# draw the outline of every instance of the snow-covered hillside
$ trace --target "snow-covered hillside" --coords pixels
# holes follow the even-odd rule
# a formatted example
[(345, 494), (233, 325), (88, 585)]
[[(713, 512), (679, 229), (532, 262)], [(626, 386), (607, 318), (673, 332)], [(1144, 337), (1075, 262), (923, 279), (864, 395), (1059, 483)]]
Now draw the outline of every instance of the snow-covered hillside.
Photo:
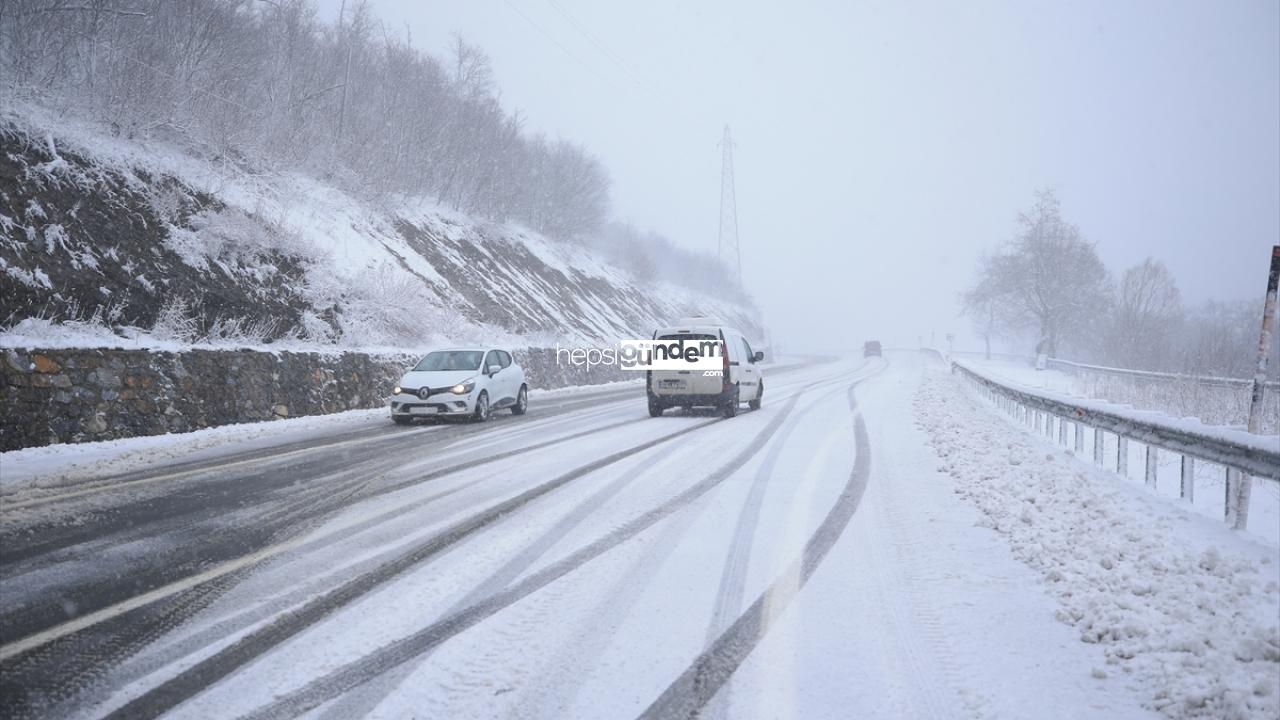
[(183, 342), (288, 340), (353, 347), (409, 346), (487, 340), (531, 344), (631, 337), (675, 316), (716, 314), (759, 335), (755, 309), (668, 283), (641, 283), (582, 248), (550, 240), (516, 226), (477, 221), (423, 199), (343, 189), (346, 177), (327, 177), (322, 167), (310, 174), (259, 172), (246, 162), (167, 141), (161, 128), (146, 140), (115, 137), (107, 129), (70, 120), (24, 104), (0, 113), (0, 321), (24, 338), (48, 333), (50, 323), (82, 319), (127, 335), (142, 327), (155, 339)]

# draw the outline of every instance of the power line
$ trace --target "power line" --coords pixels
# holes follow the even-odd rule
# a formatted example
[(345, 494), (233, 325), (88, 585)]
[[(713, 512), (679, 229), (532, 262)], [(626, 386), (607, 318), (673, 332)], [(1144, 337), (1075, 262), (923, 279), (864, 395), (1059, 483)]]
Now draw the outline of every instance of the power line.
[(632, 73), (625, 63), (592, 33), (580, 23), (565, 9), (555, 0), (546, 1), (561, 15), (589, 42), (626, 75), (634, 83), (642, 89), (648, 90), (644, 83)]
[(503, 0), (507, 5), (531, 26), (577, 63), (603, 81), (616, 89), (620, 90), (611, 80), (576, 55), (560, 42), (545, 29), (510, 0)]

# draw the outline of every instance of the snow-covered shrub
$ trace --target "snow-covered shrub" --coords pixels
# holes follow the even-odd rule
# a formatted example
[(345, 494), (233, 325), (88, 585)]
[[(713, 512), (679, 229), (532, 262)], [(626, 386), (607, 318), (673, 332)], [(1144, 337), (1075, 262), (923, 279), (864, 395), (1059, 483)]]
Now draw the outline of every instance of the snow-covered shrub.
[(263, 318), (218, 318), (211, 323), (204, 335), (203, 341), (209, 344), (216, 345), (257, 346), (266, 344), (269, 338), (277, 336), (278, 320)]
[(155, 182), (146, 185), (146, 191), (147, 203), (160, 222), (172, 228), (181, 220), (185, 199), (180, 186), (171, 182)]
[(157, 313), (157, 317), (150, 334), (157, 339), (162, 340), (183, 343), (193, 343), (199, 335), (198, 323), (194, 309), (188, 299), (175, 295), (165, 299)]
[(334, 342), (337, 336), (336, 330), (331, 324), (309, 310), (301, 313), (298, 324), (293, 333), (298, 340), (328, 344)]
[(236, 266), (264, 269), (273, 272), (275, 268), (269, 263), (274, 255), (296, 258), (310, 263), (319, 260), (322, 254), (316, 246), (299, 233), (278, 222), (272, 222), (236, 209), (219, 210), (205, 210), (191, 216), (186, 226), (169, 225), (165, 245), (181, 257), (190, 266), (204, 270), (213, 262), (229, 267)]
[(458, 326), (457, 314), (441, 306), (439, 300), (411, 275), (398, 272), (389, 264), (381, 264), (367, 274), (365, 281), (348, 289), (336, 304), (336, 315), (344, 344), (357, 346), (364, 345), (417, 345), (434, 335), (446, 335)]

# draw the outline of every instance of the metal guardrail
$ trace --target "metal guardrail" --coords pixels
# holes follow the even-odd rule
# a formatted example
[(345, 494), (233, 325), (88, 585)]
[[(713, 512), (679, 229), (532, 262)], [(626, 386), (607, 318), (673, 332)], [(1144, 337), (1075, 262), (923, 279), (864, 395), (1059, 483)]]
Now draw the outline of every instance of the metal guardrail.
[[(1049, 358), (1046, 363), (1049, 368), (1075, 374), (1084, 373), (1113, 376), (1153, 382), (1165, 382), (1170, 381), (1193, 384), (1208, 387), (1223, 387), (1239, 389), (1249, 389), (1252, 385), (1252, 379), (1193, 375), (1139, 370), (1092, 365), (1053, 358)], [(1263, 384), (1270, 391), (1280, 390), (1280, 381), (1269, 381)]]
[(1156, 421), (1145, 421), (1097, 408), (1045, 396), (999, 382), (953, 361), (951, 370), (975, 385), (1001, 409), (1051, 438), (1056, 434), (1058, 444), (1068, 445), (1068, 425), (1072, 427), (1072, 446), (1077, 454), (1084, 452), (1084, 433), (1086, 428), (1093, 430), (1093, 461), (1100, 467), (1106, 466), (1104, 433), (1110, 433), (1118, 437), (1114, 471), (1128, 476), (1128, 441), (1135, 441), (1145, 445), (1145, 481), (1148, 486), (1156, 485), (1158, 449), (1181, 455), (1181, 497), (1193, 501), (1195, 489), (1195, 465), (1198, 460), (1223, 467), (1226, 473), (1226, 492), (1224, 500), (1224, 518), (1235, 527), (1242, 527), (1247, 521), (1247, 507), (1238, 507), (1232, 498), (1239, 497), (1237, 488), (1251, 476), (1280, 481), (1280, 447), (1269, 450), (1208, 433), (1200, 433)]
[[(1051, 369), (1059, 370), (1071, 374), (1091, 374), (1154, 382), (1166, 382), (1171, 381), (1209, 387), (1222, 387), (1247, 390), (1251, 388), (1253, 378), (1240, 378), (1196, 375), (1131, 369), (1087, 364), (1051, 357), (1046, 359), (1046, 366)], [(1036, 360), (1034, 356), (1010, 353), (992, 352), (990, 358), (1026, 363), (1032, 366)], [(986, 354), (980, 351), (956, 351), (953, 355), (975, 358), (984, 358)], [(1280, 380), (1264, 382), (1264, 386), (1269, 392), (1280, 391)]]

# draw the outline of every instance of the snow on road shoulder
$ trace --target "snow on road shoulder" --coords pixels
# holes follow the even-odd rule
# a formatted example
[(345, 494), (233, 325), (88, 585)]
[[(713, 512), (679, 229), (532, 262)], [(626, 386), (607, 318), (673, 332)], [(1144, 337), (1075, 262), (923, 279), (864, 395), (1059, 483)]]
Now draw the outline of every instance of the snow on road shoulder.
[(1045, 588), (1059, 603), (1058, 619), (1078, 630), (1082, 642), (1103, 644), (1108, 667), (1094, 669), (1095, 675), (1138, 684), (1149, 696), (1148, 706), (1171, 717), (1274, 718), (1280, 713), (1280, 551), (1231, 532), (1219, 524), (1150, 496), (1060, 450), (1014, 428), (961, 390), (954, 377), (931, 371), (913, 400), (918, 422), (928, 434), (943, 467), (955, 480), (955, 492), (983, 512), (986, 524), (1006, 538), (1018, 558), (1041, 574)]
[(1038, 370), (1027, 361), (991, 360), (966, 356), (956, 358), (960, 362), (984, 373), (993, 376), (1031, 388), (1077, 397), (1085, 397), (1084, 391), (1078, 379), (1066, 373), (1052, 369)]
[(191, 431), (104, 441), (28, 448), (0, 453), (0, 503), (35, 497), (45, 491), (54, 491), (87, 479), (164, 466), (178, 462), (208, 460), (230, 452), (237, 453), (328, 434), (339, 434), (354, 429), (366, 429), (386, 419), (386, 408), (377, 408), (259, 422), (234, 424)]
[[(88, 480), (181, 463), (211, 460), (228, 455), (328, 437), (338, 439), (355, 432), (390, 426), (386, 406), (319, 415), (226, 425), (186, 432), (75, 444), (62, 444), (0, 452), (0, 504), (29, 500), (55, 493)], [(641, 387), (641, 379), (620, 382), (530, 391), (532, 402)]]

